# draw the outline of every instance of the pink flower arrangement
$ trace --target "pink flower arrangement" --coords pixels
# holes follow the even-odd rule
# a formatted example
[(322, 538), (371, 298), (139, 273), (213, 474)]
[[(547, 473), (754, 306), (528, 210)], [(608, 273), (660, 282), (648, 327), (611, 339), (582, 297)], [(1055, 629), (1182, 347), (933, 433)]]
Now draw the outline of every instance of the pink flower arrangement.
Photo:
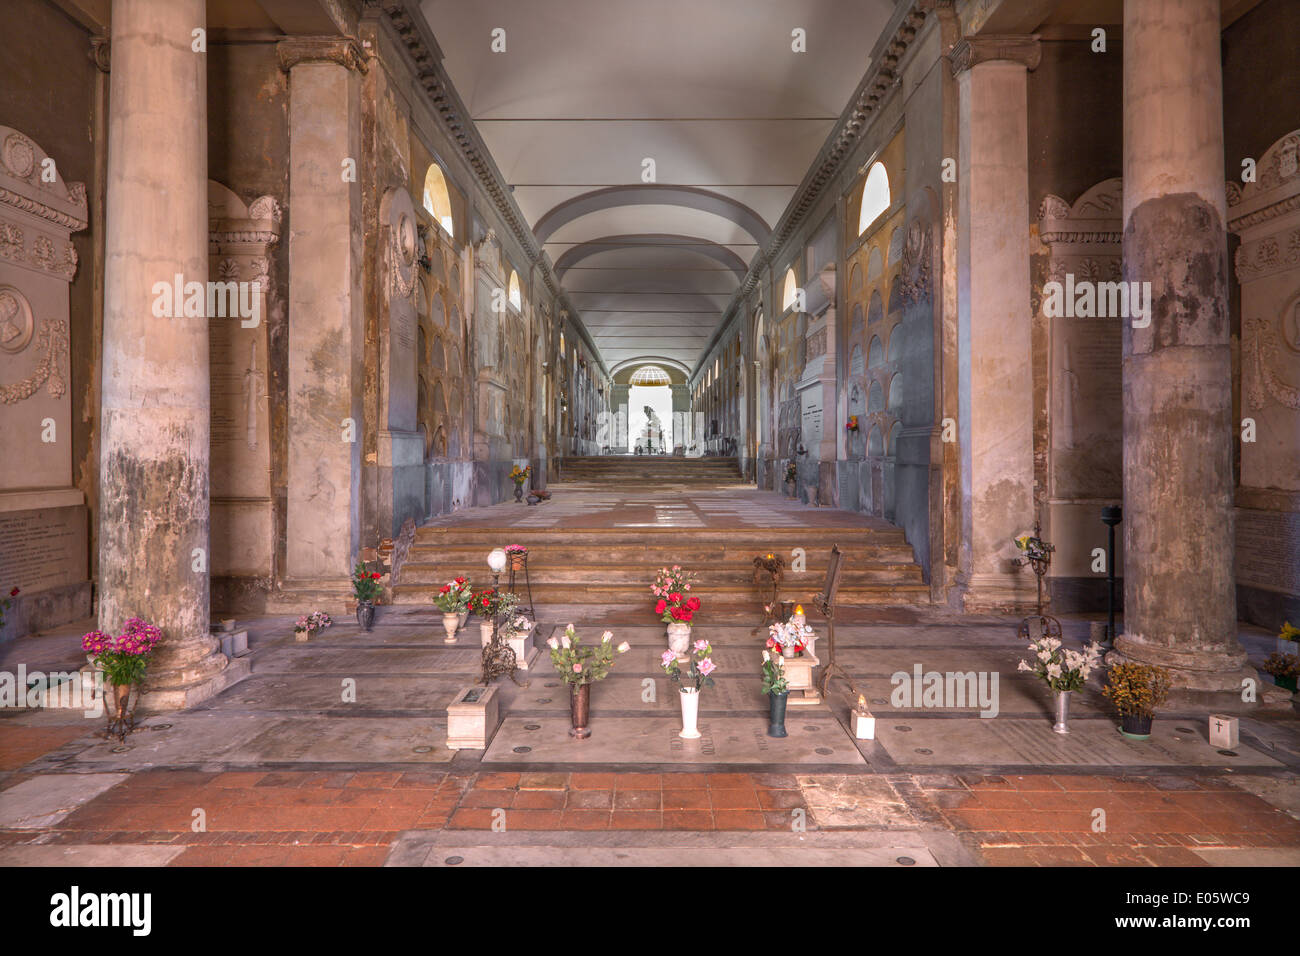
[(115, 637), (98, 630), (87, 633), (82, 640), (82, 649), (95, 656), (94, 661), (103, 670), (106, 680), (117, 685), (137, 683), (142, 679), (156, 645), (162, 640), (162, 630), (138, 617), (132, 617), (125, 622), (123, 633)]
[(669, 678), (683, 690), (687, 689), (687, 680), (693, 682), (695, 691), (699, 691), (702, 687), (713, 686), (714, 680), (710, 675), (718, 668), (711, 658), (712, 648), (706, 640), (696, 640), (690, 649), (687, 670), (684, 674), (672, 650), (665, 651), (661, 658), (661, 665)]

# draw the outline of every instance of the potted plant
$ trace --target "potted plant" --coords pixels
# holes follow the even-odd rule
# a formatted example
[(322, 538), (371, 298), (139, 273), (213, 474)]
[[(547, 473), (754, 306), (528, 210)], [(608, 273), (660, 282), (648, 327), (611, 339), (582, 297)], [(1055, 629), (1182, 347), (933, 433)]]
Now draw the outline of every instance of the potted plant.
[(295, 624), (294, 631), (295, 639), (300, 642), (310, 641), (317, 632), (325, 629), (331, 626), (332, 620), (326, 612), (319, 610), (315, 610), (309, 614), (300, 617)]
[(763, 693), (769, 695), (769, 721), (768, 736), (778, 738), (786, 737), (785, 718), (789, 692), (789, 687), (784, 668), (784, 658), (778, 654), (774, 655), (768, 650), (763, 650), (762, 687)]
[(552, 663), (561, 677), (570, 687), (571, 718), (572, 726), (569, 735), (583, 740), (592, 734), (588, 727), (591, 683), (604, 679), (613, 667), (615, 653), (622, 654), (630, 648), (626, 640), (615, 647), (612, 643), (612, 632), (604, 631), (599, 644), (584, 646), (570, 623), (560, 638), (553, 636), (547, 640)]
[(1264, 671), (1274, 677), (1276, 685), (1289, 690), (1294, 694), (1297, 690), (1297, 678), (1300, 674), (1300, 656), (1275, 652), (1267, 658), (1263, 667)]
[(1134, 739), (1149, 739), (1155, 709), (1166, 701), (1170, 685), (1170, 673), (1163, 667), (1135, 662), (1115, 664), (1109, 670), (1103, 694), (1112, 701), (1121, 718), (1121, 734)]
[(1034, 655), (1032, 663), (1021, 659), (1017, 670), (1031, 672), (1048, 684), (1055, 696), (1055, 722), (1052, 730), (1061, 734), (1068, 733), (1069, 694), (1083, 687), (1091, 673), (1101, 662), (1102, 648), (1094, 642), (1087, 645), (1082, 652), (1064, 648), (1060, 639), (1052, 636), (1044, 636), (1036, 641), (1030, 641), (1029, 649)]
[(791, 498), (795, 497), (798, 474), (797, 464), (791, 460), (787, 465), (785, 473), (786, 496)]
[(134, 713), (138, 700), (140, 687), (155, 649), (162, 636), (161, 629), (137, 617), (126, 620), (122, 634), (114, 637), (98, 630), (84, 634), (81, 647), (92, 656), (93, 663), (104, 674), (104, 700), (107, 719), (106, 736), (116, 736), (120, 741), (134, 730)]
[(813, 629), (805, 624), (801, 627), (796, 619), (784, 622), (776, 622), (769, 626), (769, 636), (766, 646), (770, 649), (778, 651), (784, 658), (791, 658), (801, 655), (806, 649), (808, 640), (814, 633)]
[(520, 614), (514, 614), (512, 609), (511, 615), (506, 616), (502, 624), (502, 638), (510, 646), (521, 669), (528, 669), (528, 652), (531, 645), (530, 634), (535, 624), (527, 616)]
[(683, 570), (674, 564), (673, 568), (661, 568), (652, 587), (652, 593), (656, 598), (654, 611), (667, 626), (668, 645), (677, 657), (684, 660), (690, 643), (691, 628), (694, 614), (700, 610), (701, 603), (698, 597), (688, 594), (697, 578), (694, 574)]
[(504, 549), (509, 559), (510, 565), (510, 570), (514, 572), (524, 572), (528, 550), (526, 547), (518, 544), (511, 544)]
[(1300, 628), (1291, 625), (1289, 621), (1284, 621), (1282, 628), (1277, 637), (1277, 653), (1285, 655), (1300, 656)]
[(512, 469), (509, 476), (515, 485), (515, 491), (514, 493), (516, 502), (522, 502), (523, 498), (523, 487), (531, 473), (531, 466), (526, 466), (521, 469), (517, 464)]
[(380, 572), (368, 572), (364, 563), (358, 562), (354, 571), (352, 584), (355, 598), (357, 602), (356, 616), (359, 625), (364, 632), (372, 630), (375, 614), (375, 603), (382, 591)]
[(856, 433), (859, 431), (859, 419), (857, 415), (850, 415), (845, 426), (847, 432)]
[(443, 624), (446, 635), (444, 643), (456, 643), (456, 634), (463, 622), (461, 617), (462, 611), (467, 617), (470, 602), (473, 594), (471, 582), (465, 577), (458, 577), (442, 586), (434, 598), (435, 605), (443, 612)]
[(694, 642), (686, 656), (687, 670), (684, 676), (676, 654), (671, 650), (665, 651), (661, 657), (661, 665), (671, 680), (679, 686), (682, 713), (683, 729), (678, 735), (685, 739), (698, 739), (701, 735), (698, 729), (699, 692), (704, 687), (715, 685), (711, 675), (717, 668), (711, 659), (712, 647), (702, 639)]
[(483, 590), (472, 593), (469, 605), (470, 612), (480, 617), (480, 630), (482, 646), (487, 646), (491, 639), (493, 624), (498, 604), (499, 592), (492, 588), (488, 588)]

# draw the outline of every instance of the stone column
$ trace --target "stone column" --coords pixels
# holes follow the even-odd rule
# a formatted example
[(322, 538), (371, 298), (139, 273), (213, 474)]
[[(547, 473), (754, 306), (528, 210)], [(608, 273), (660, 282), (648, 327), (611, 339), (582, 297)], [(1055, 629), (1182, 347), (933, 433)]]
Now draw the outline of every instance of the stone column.
[(1150, 317), (1134, 316), (1123, 323), (1123, 395), (1125, 595), (1124, 633), (1115, 644), (1123, 657), (1171, 667), (1176, 685), (1195, 691), (1240, 691), (1243, 677), (1256, 678), (1236, 637), (1231, 397), (1219, 0), (1145, 0), (1124, 5), (1123, 271), (1126, 282), (1150, 284)]
[(676, 445), (689, 446), (691, 408), (690, 389), (688, 384), (670, 385), (672, 396), (673, 426), (671, 439), (667, 436), (669, 443), (668, 451), (671, 452)]
[(959, 116), (957, 281), (958, 285), (959, 437), (964, 524), (960, 565), (966, 576), (966, 609), (1021, 608), (1032, 605), (1037, 591), (1032, 573), (1012, 566), (1015, 534), (1034, 528), (1033, 415), (1031, 380), (1031, 311), (1030, 296), (1027, 104), (1027, 71), (1036, 67), (1040, 56), (1037, 36), (979, 36), (960, 40), (950, 55), (958, 86)]
[[(148, 675), (142, 707), (154, 710), (189, 707), (222, 689), (237, 676), (209, 633), (209, 469), (210, 463), (209, 346), (206, 286), (208, 274), (206, 55), (192, 51), (192, 30), (205, 27), (205, 0), (116, 0), (113, 4), (107, 172), (99, 529), (99, 627), (116, 634), (126, 619), (137, 615), (161, 627), (164, 637)], [(196, 308), (185, 308), (191, 290), (197, 293)]]
[(363, 362), (360, 99), (359, 72), (366, 70), (365, 56), (351, 39), (327, 38), (288, 38), (277, 45), (281, 66), (289, 75), (289, 261), (288, 478), (286, 574), (288, 584), (345, 584), (360, 546), (360, 482), (364, 416), (362, 396)]

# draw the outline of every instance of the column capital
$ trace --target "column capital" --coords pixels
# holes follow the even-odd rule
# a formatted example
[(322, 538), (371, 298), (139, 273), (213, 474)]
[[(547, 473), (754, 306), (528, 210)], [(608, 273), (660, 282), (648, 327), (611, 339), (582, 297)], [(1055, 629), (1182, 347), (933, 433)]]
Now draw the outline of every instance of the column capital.
[(288, 38), (277, 43), (277, 53), (281, 69), (289, 73), (295, 65), (306, 62), (332, 62), (351, 70), (366, 73), (368, 68), (368, 56), (353, 38), (328, 36), (312, 37), (299, 36)]
[(109, 73), (111, 60), (110, 56), (111, 50), (110, 38), (106, 36), (95, 36), (90, 39), (90, 48), (87, 55), (100, 72)]
[(1038, 34), (1026, 35), (981, 35), (964, 37), (956, 43), (948, 55), (954, 77), (983, 62), (1004, 61), (1019, 63), (1032, 71), (1037, 67), (1041, 58), (1040, 38)]

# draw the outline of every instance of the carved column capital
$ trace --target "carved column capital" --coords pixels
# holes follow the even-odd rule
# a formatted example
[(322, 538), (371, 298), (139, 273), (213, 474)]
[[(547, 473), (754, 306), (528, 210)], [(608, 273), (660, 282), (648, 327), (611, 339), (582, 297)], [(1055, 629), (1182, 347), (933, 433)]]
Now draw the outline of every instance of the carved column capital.
[(277, 42), (277, 52), (281, 69), (288, 73), (296, 65), (306, 62), (331, 62), (364, 74), (368, 68), (368, 57), (354, 38), (324, 36), (320, 37), (293, 37)]
[(1027, 35), (989, 35), (967, 36), (959, 41), (948, 55), (954, 77), (983, 62), (1004, 61), (1019, 63), (1032, 71), (1037, 67), (1041, 58), (1039, 34)]
[(110, 72), (110, 39), (106, 36), (91, 37), (88, 56), (99, 71), (106, 73)]

